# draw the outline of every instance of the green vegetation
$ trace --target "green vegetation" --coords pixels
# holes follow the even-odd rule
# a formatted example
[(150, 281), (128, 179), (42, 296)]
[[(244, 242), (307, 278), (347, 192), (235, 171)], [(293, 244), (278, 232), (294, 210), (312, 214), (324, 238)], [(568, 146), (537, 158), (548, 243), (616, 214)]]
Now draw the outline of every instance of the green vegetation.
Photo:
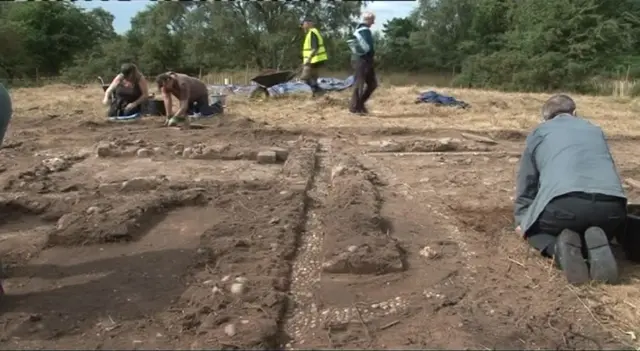
[[(113, 16), (101, 9), (86, 11), (69, 2), (0, 3), (0, 79), (13, 84), (17, 80), (62, 76), (70, 81), (86, 81), (99, 76), (111, 79), (122, 62), (136, 62), (145, 74), (152, 76), (169, 69), (196, 75), (226, 71), (260, 71), (270, 69), (294, 69), (299, 66), (302, 35), (299, 25), (300, 18), (307, 15), (315, 18), (324, 35), (330, 57), (329, 70), (344, 71), (349, 69), (349, 53), (345, 40), (361, 11), (364, 1), (331, 3), (281, 2), (205, 2), (159, 2), (150, 5), (133, 19), (131, 31), (117, 36), (112, 27)], [(377, 36), (379, 70), (389, 74), (449, 75), (456, 86), (533, 91), (568, 90), (588, 93), (603, 92), (623, 95), (640, 93), (640, 86), (632, 83), (640, 74), (640, 0), (420, 0), (418, 8), (408, 18), (398, 18), (378, 27), (382, 30)]]

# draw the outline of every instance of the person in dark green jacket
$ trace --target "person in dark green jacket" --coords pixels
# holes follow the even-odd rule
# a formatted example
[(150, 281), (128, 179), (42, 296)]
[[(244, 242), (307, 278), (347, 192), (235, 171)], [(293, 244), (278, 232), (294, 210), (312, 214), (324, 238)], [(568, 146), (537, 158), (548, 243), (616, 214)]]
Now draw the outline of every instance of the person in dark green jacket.
[(12, 106), (11, 99), (9, 93), (4, 86), (0, 83), (0, 146), (1, 146), (8, 127), (10, 121), (12, 116)]
[(373, 36), (370, 28), (375, 22), (375, 15), (370, 12), (363, 13), (363, 22), (357, 26), (352, 39), (348, 41), (352, 51), (352, 64), (355, 71), (355, 80), (353, 92), (349, 109), (351, 113), (360, 114), (368, 114), (365, 104), (377, 87), (377, 80), (374, 68), (374, 59), (375, 53)]

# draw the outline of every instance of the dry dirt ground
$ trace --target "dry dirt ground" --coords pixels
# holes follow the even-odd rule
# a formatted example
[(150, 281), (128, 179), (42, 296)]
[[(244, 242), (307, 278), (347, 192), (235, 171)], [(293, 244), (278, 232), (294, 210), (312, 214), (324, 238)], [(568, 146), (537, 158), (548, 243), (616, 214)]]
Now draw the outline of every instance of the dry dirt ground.
[[(99, 87), (59, 86), (13, 90), (15, 116), (0, 156), (0, 244), (6, 295), (0, 306), (0, 348), (5, 349), (208, 349), (397, 348), (500, 349), (635, 349), (640, 317), (640, 274), (637, 267), (623, 261), (623, 283), (617, 286), (570, 287), (548, 262), (531, 252), (513, 232), (511, 208), (515, 170), (526, 132), (537, 123), (538, 108), (547, 96), (463, 90), (444, 90), (472, 105), (465, 110), (412, 103), (418, 88), (380, 88), (371, 102), (372, 117), (353, 117), (346, 112), (348, 92), (330, 94), (318, 100), (292, 98), (253, 102), (230, 96), (225, 116), (203, 122), (203, 129), (188, 131), (162, 127), (162, 118), (148, 117), (133, 123), (108, 123), (103, 117)], [(624, 178), (640, 179), (636, 135), (640, 135), (639, 105), (630, 100), (578, 97), (579, 111), (601, 125), (610, 136), (612, 150)], [(274, 151), (275, 163), (257, 162), (257, 152)], [(640, 190), (628, 188), (630, 199), (640, 197)]]

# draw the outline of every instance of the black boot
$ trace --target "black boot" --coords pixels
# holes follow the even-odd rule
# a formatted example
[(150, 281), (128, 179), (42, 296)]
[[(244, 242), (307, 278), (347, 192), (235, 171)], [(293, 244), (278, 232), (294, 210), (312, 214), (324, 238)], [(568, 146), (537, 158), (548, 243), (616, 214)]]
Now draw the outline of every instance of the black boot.
[(604, 231), (598, 227), (589, 227), (585, 233), (585, 239), (589, 263), (591, 279), (601, 282), (614, 283), (618, 282), (618, 269), (616, 261), (609, 244), (609, 240)]
[(589, 281), (589, 272), (586, 263), (582, 254), (582, 242), (579, 234), (571, 230), (565, 229), (560, 234), (555, 245), (554, 256), (555, 261), (565, 274), (568, 281), (571, 284), (577, 285), (585, 283)]

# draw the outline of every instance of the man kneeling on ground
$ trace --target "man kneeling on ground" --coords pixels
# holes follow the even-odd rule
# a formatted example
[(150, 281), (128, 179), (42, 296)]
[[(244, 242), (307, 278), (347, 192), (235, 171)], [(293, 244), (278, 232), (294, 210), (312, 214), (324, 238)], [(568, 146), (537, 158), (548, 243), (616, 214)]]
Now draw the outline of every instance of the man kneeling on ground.
[(615, 283), (618, 277), (618, 269), (609, 242), (617, 233), (624, 230), (627, 212), (626, 208), (627, 200), (604, 134), (600, 128), (575, 114), (576, 104), (568, 95), (554, 95), (542, 107), (543, 122), (528, 135), (517, 178), (514, 215), (517, 227), (516, 231), (545, 256), (552, 257), (565, 274), (570, 284), (586, 283), (590, 278), (597, 281)]
[[(183, 120), (186, 128), (190, 128), (190, 122), (187, 113), (199, 113), (204, 116), (214, 115), (215, 111), (209, 105), (208, 91), (206, 86), (203, 82), (196, 78), (183, 74), (171, 72), (167, 72), (159, 75), (156, 79), (157, 85), (162, 94), (166, 112), (166, 119), (165, 124), (169, 126), (174, 126)], [(180, 102), (179, 110), (172, 116), (172, 95), (176, 97)]]

